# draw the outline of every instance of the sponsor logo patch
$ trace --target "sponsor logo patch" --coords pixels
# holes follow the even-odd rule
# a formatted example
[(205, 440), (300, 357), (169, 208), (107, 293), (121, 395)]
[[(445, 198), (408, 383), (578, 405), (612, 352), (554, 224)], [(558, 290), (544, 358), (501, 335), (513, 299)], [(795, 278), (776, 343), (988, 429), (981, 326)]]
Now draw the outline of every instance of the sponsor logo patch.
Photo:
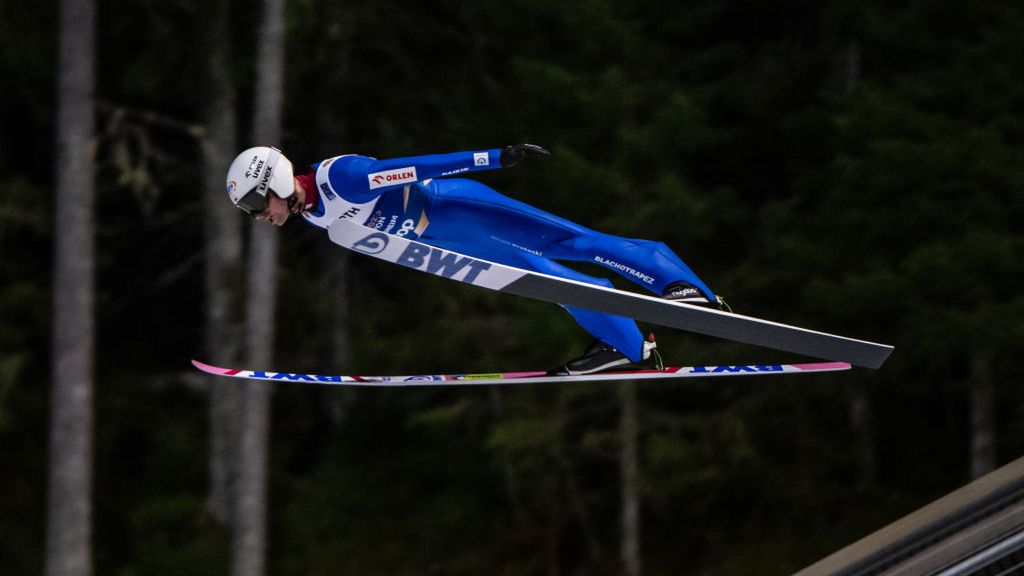
[(634, 277), (647, 284), (654, 284), (656, 278), (654, 278), (628, 266), (600, 256), (595, 256), (594, 261), (598, 263), (620, 271)]
[(260, 169), (262, 169), (264, 162), (260, 160), (258, 155), (254, 155), (250, 162), (245, 173), (245, 177), (248, 178), (255, 177), (255, 175), (259, 173)]
[(328, 200), (334, 200), (336, 197), (335, 193), (332, 191), (330, 186), (326, 181), (320, 185), (320, 189)]
[(785, 370), (782, 365), (737, 365), (735, 366), (695, 366), (690, 369), (688, 373), (704, 373), (708, 374), (723, 373), (747, 373), (770, 372), (781, 372)]
[[(490, 263), (425, 245), (414, 243), (410, 243), (394, 262), (407, 267), (424, 270), (429, 273), (454, 280), (456, 275), (462, 273), (461, 281), (467, 283), (475, 283), (479, 275), (491, 267)], [(387, 234), (380, 232), (375, 232), (364, 237), (352, 245), (352, 250), (372, 255), (381, 253), (388, 247), (389, 239)]]
[(365, 237), (357, 242), (352, 247), (353, 250), (372, 255), (380, 253), (387, 248), (389, 242), (388, 235), (383, 233), (378, 232)]
[(343, 212), (339, 217), (339, 219), (345, 219), (352, 218), (358, 215), (362, 211), (362, 207), (354, 206)]
[(257, 189), (262, 192), (267, 190), (269, 186), (269, 183), (273, 175), (274, 169), (273, 167), (267, 166), (263, 173), (262, 177), (260, 179)]
[(369, 186), (370, 190), (383, 187), (413, 183), (417, 181), (417, 175), (416, 168), (413, 166), (368, 174)]
[(396, 261), (400, 265), (423, 270), (429, 273), (451, 279), (459, 272), (466, 271), (461, 282), (473, 284), (481, 272), (490, 269), (491, 264), (467, 256), (463, 256), (437, 248), (411, 242)]
[(475, 166), (489, 166), (489, 155), (485, 152), (480, 152), (478, 153), (474, 153), (473, 157)]

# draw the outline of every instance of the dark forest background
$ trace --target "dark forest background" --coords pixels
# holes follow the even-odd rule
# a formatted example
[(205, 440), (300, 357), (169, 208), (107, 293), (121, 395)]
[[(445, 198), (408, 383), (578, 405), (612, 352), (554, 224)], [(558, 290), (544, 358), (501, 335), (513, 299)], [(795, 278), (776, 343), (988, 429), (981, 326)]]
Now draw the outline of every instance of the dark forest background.
[[(1024, 9), (1018, 1), (647, 1), (288, 1), (280, 146), (298, 166), (346, 152), (386, 158), (534, 142), (552, 150), (552, 158), (478, 176), (501, 192), (602, 231), (665, 241), (740, 313), (896, 345), (884, 368), (810, 377), (555, 386), (380, 391), (273, 385), (269, 440), (266, 571), (271, 574), (616, 574), (641, 570), (647, 574), (789, 574), (1024, 452), (1024, 399), (1018, 362), (1024, 351), (1024, 80)], [(209, 193), (202, 180), (213, 79), (227, 80), (235, 152), (252, 144), (261, 5), (213, 0), (99, 0), (95, 48), (96, 324), (92, 544), (95, 575), (225, 575), (232, 564), (232, 524), (210, 504), (211, 388), (264, 386), (201, 378), (188, 363), (242, 347), (239, 334), (211, 344), (206, 306)], [(54, 241), (63, 231), (56, 215), (57, 3), (0, 1), (0, 531), (0, 573), (42, 574), (46, 553)], [(344, 253), (318, 229), (291, 221), (279, 234), (277, 321), (273, 365), (252, 368), (324, 373), (436, 373), (547, 368), (580, 352), (588, 337), (558, 307), (486, 292)], [(798, 357), (660, 329), (659, 346), (672, 364), (799, 361)], [(639, 504), (638, 552), (622, 552), (624, 500)], [(637, 481), (624, 486), (624, 444), (634, 441)], [(226, 45), (227, 67), (212, 70), (211, 41)], [(249, 219), (233, 209), (248, 246)]]

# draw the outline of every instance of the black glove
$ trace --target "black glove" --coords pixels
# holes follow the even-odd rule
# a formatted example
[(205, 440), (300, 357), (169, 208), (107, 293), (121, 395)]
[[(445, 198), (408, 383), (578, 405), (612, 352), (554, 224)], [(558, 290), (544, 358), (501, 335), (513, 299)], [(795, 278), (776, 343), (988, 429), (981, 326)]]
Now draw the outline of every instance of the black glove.
[(526, 143), (508, 146), (503, 148), (500, 154), (500, 163), (503, 168), (514, 166), (527, 156), (550, 156), (550, 152), (539, 146)]

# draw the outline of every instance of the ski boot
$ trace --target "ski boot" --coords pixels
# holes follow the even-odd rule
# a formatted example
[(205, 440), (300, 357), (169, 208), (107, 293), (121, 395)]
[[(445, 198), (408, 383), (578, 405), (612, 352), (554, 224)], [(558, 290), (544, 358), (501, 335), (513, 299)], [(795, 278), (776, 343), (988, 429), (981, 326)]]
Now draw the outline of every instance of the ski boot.
[(663, 365), (653, 334), (650, 334), (643, 344), (643, 359), (640, 363), (633, 362), (620, 351), (601, 340), (594, 340), (588, 347), (582, 356), (567, 362), (563, 365), (548, 371), (547, 375), (558, 376), (579, 375), (627, 370), (662, 369)]
[(713, 302), (708, 298), (697, 288), (685, 281), (677, 281), (666, 286), (662, 296), (665, 299), (673, 301), (731, 312), (731, 309), (722, 297), (716, 295), (716, 300)]

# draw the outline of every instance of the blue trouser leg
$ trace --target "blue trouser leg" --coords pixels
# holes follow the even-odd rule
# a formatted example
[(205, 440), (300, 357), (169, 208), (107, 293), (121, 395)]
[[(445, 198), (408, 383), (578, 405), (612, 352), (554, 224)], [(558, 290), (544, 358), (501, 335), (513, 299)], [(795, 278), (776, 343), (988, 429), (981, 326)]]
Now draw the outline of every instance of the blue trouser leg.
[[(602, 313), (578, 307), (562, 305), (580, 325), (591, 334), (619, 350), (633, 361), (638, 362), (642, 360), (642, 350), (643, 336), (633, 319)], [(586, 275), (571, 269), (549, 259), (523, 252), (515, 255), (522, 263), (517, 265), (511, 258), (504, 263), (547, 274), (611, 288), (612, 284), (609, 280)]]
[(615, 272), (660, 296), (668, 284), (680, 280), (685, 280), (703, 292), (713, 302), (716, 296), (677, 255), (663, 243), (649, 240), (625, 238), (588, 230), (569, 241), (554, 245), (547, 255), (553, 259), (597, 263)]
[[(421, 236), (422, 241), (459, 252), (509, 265), (598, 285), (611, 287), (610, 281), (585, 275), (553, 261), (558, 260), (597, 263), (659, 295), (669, 283), (684, 279), (713, 299), (714, 295), (681, 259), (662, 243), (645, 240), (629, 239), (597, 232), (505, 196), (476, 181), (460, 179), (441, 179), (421, 188), (421, 192), (430, 194), (429, 225)], [(597, 338), (615, 347), (634, 361), (641, 360), (643, 337), (633, 320), (573, 307), (565, 307), (583, 327)]]

